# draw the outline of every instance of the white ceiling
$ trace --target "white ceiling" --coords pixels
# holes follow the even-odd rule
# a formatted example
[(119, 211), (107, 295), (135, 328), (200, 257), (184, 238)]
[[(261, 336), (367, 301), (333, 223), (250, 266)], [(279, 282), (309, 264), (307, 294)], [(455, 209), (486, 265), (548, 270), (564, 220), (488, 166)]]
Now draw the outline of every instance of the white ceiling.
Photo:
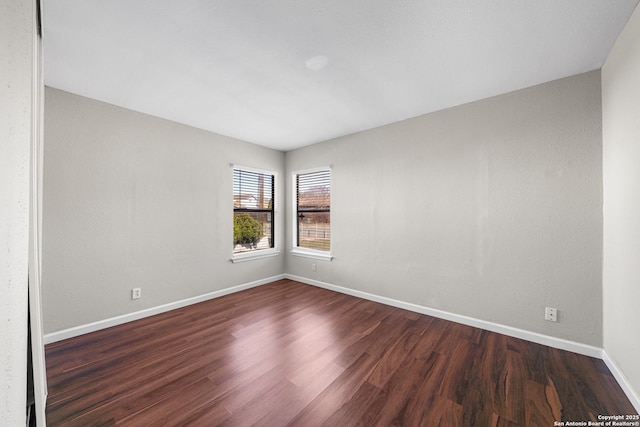
[(639, 0), (166, 0), (45, 0), (43, 6), (44, 74), (47, 85), (128, 108), (276, 149), (287, 150), (594, 69), (599, 68)]

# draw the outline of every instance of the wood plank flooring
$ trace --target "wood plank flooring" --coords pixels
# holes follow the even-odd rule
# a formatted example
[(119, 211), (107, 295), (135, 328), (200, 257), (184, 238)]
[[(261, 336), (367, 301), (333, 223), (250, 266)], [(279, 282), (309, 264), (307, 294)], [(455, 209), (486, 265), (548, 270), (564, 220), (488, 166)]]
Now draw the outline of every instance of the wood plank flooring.
[(46, 355), (49, 391), (47, 414), (48, 426), (188, 426), (553, 426), (555, 421), (596, 421), (598, 415), (637, 414), (602, 361), (463, 325), (375, 303), (288, 280), (280, 281), (123, 325), (48, 345)]

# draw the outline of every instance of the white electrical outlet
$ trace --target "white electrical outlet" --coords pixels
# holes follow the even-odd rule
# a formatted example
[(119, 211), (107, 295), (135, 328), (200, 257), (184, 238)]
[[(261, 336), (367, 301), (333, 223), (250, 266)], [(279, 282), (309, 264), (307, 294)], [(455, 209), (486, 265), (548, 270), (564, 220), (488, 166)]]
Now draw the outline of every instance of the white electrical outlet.
[(313, 263), (312, 266), (312, 271), (315, 272), (317, 271), (317, 268), (315, 263)]
[(133, 288), (131, 292), (131, 299), (137, 299), (141, 298), (141, 288)]
[(547, 307), (545, 309), (545, 320), (553, 322), (557, 322), (557, 308)]

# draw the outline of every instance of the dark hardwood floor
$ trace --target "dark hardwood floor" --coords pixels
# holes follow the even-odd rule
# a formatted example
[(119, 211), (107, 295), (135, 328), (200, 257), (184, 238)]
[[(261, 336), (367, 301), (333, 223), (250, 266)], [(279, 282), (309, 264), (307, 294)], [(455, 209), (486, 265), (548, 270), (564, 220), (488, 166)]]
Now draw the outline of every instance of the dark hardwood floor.
[(554, 426), (554, 421), (596, 421), (598, 415), (637, 414), (602, 361), (572, 353), (286, 280), (274, 283), (46, 346), (49, 393), (47, 413), (48, 426), (89, 426), (112, 425), (142, 426), (177, 425), (216, 426), (320, 426)]

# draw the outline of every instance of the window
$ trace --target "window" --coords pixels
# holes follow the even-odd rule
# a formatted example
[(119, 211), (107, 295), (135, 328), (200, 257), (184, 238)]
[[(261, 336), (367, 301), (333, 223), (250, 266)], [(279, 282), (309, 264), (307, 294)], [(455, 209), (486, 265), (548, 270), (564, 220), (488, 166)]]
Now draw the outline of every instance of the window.
[(294, 249), (293, 254), (298, 255), (330, 259), (331, 238), (330, 215), (330, 168), (325, 168), (316, 170), (294, 173), (296, 209), (295, 213), (296, 221)]
[[(275, 202), (274, 198), (275, 188), (275, 173), (234, 166), (233, 173), (234, 222), (233, 227), (233, 261), (254, 258), (254, 256), (242, 256), (248, 253), (255, 255), (259, 252), (274, 248), (274, 211)], [(269, 252), (275, 255), (274, 251)]]

